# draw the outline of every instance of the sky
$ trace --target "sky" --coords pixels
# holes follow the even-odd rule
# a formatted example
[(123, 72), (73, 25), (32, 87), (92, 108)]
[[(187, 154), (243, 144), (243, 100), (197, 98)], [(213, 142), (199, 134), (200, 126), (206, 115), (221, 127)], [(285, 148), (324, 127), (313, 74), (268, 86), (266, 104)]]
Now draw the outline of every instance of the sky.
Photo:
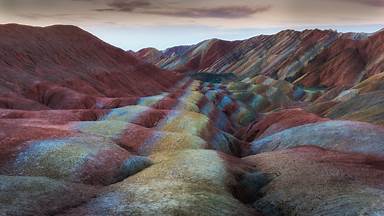
[(262, 34), (272, 34), (287, 29), (301, 30), (318, 28), (323, 29), (333, 29), (342, 32), (365, 32), (370, 33), (384, 28), (384, 0), (0, 0), (0, 24), (15, 23), (38, 26), (46, 26), (56, 24), (65, 24), (76, 25), (94, 34), (104, 41), (123, 49), (136, 51), (142, 48), (151, 47), (162, 49), (178, 45), (185, 45), (194, 44), (206, 39), (217, 38), (228, 40), (244, 39)]

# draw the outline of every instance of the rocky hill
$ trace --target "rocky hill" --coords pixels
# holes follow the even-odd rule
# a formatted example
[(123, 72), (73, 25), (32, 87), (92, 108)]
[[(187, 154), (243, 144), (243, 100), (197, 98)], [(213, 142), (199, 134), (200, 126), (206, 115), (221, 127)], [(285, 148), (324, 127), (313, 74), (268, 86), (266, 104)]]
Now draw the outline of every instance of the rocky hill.
[[(0, 110), (0, 215), (189, 215), (279, 216), (284, 215), (314, 216), (331, 215), (384, 215), (384, 76), (382, 54), (382, 34), (340, 34), (329, 31), (308, 30), (303, 32), (285, 31), (273, 36), (259, 36), (246, 41), (231, 42), (211, 40), (192, 47), (182, 46), (162, 51), (147, 49), (140, 51), (136, 57), (112, 46), (73, 26), (57, 26), (42, 28), (13, 25), (5, 25), (0, 28), (0, 59), (2, 106)], [(182, 72), (201, 71), (196, 75), (186, 76), (145, 63), (139, 57), (167, 68)]]
[(170, 87), (179, 77), (173, 72), (166, 72), (143, 62), (120, 49), (112, 46), (79, 28), (74, 26), (52, 26), (43, 28), (18, 25), (14, 24), (0, 25), (0, 107), (34, 110), (43, 109), (56, 109), (63, 108), (67, 109), (101, 107), (108, 103), (117, 103), (102, 98), (131, 98), (159, 93)]
[[(209, 73), (233, 73), (242, 78), (253, 77), (257, 75), (265, 75), (277, 79), (284, 80), (309, 87), (316, 87), (321, 86), (330, 87), (351, 86), (383, 70), (382, 57), (384, 46), (381, 42), (384, 36), (382, 30), (372, 35), (361, 33), (339, 33), (328, 30), (306, 30), (301, 32), (291, 30), (287, 30), (273, 35), (263, 35), (240, 41), (226, 41), (215, 39), (204, 41), (198, 44), (183, 48), (182, 50), (171, 48), (163, 52), (155, 49), (144, 49), (137, 52), (137, 56), (162, 68), (194, 73), (202, 72)], [(179, 50), (173, 52), (170, 50)]]

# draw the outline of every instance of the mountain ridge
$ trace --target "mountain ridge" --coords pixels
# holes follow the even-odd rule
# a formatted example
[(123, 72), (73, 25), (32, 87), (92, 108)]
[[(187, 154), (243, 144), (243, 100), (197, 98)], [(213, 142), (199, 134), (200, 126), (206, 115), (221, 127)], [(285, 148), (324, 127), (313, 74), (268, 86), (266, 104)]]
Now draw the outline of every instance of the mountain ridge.
[[(344, 82), (342, 76), (336, 77), (336, 82), (326, 82), (314, 76), (313, 69), (307, 67), (312, 62), (320, 61), (323, 52), (331, 52), (336, 57), (340, 51), (335, 48), (346, 41), (352, 40), (351, 44), (357, 44), (354, 46), (369, 46), (364, 44), (374, 43), (374, 37), (383, 33), (379, 32), (370, 34), (362, 33), (341, 33), (331, 30), (322, 30), (316, 29), (301, 31), (289, 30), (285, 30), (276, 34), (268, 35), (260, 35), (244, 40), (229, 41), (214, 39), (201, 42), (184, 48), (187, 50), (182, 53), (175, 53), (170, 54), (154, 49), (143, 49), (137, 52), (136, 56), (156, 65), (162, 68), (175, 70), (186, 73), (196, 73), (200, 72), (209, 73), (233, 73), (243, 78), (250, 77), (257, 75), (267, 75), (277, 79), (284, 79), (294, 83), (302, 84), (310, 87), (323, 86), (327, 86), (331, 88), (346, 85), (351, 86), (362, 79), (364, 75), (360, 74), (362, 70), (376, 59), (365, 59), (366, 63), (358, 67), (350, 73), (357, 74)], [(370, 49), (384, 50), (380, 45), (376, 48), (371, 45)], [(330, 70), (335, 70), (331, 64), (325, 71)], [(367, 73), (370, 74), (379, 73), (375, 70)], [(331, 60), (338, 61), (335, 59), (328, 59), (327, 61), (331, 62)], [(360, 58), (357, 56), (353, 56), (350, 58)], [(342, 72), (337, 71), (336, 74), (342, 74)], [(348, 70), (352, 70), (349, 66)], [(356, 59), (356, 62), (361, 61)]]
[[(2, 83), (2, 106), (13, 106), (13, 102), (8, 98), (18, 97), (27, 100), (36, 101), (35, 106), (41, 107), (37, 104), (50, 107), (57, 107), (78, 108), (86, 106), (95, 106), (98, 99), (107, 98), (136, 97), (160, 93), (173, 84), (180, 76), (173, 72), (167, 72), (140, 60), (121, 49), (108, 44), (91, 34), (76, 26), (64, 25), (57, 25), (45, 27), (35, 27), (14, 24), (0, 25), (0, 65), (3, 71), (0, 76)], [(48, 101), (41, 99), (47, 96), (54, 98), (67, 98), (67, 94), (73, 95), (67, 105), (63, 104), (43, 104)]]
[(376, 34), (367, 39), (365, 35), (346, 34), (340, 37), (337, 33), (317, 30), (300, 32), (284, 31), (277, 35), (255, 37), (244, 41), (207, 40), (192, 47), (180, 46), (167, 50), (165, 58), (158, 58), (159, 51), (147, 48), (146, 58), (182, 71), (165, 70), (143, 61), (131, 51), (125, 51), (109, 45), (76, 27), (62, 26), (42, 28), (0, 25), (0, 215), (68, 215), (226, 215), (230, 216), (321, 215), (384, 215), (384, 93), (383, 48), (384, 34)]

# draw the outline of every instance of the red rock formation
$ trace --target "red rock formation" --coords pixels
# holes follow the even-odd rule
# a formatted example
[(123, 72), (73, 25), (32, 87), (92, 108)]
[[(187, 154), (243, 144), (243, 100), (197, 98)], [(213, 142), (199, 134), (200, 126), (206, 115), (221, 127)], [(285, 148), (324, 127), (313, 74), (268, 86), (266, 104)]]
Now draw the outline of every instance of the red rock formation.
[(339, 33), (331, 31), (322, 31), (317, 29), (300, 32), (289, 30), (273, 35), (263, 35), (241, 41), (208, 40), (188, 47), (184, 47), (182, 52), (175, 52), (171, 55), (147, 49), (140, 51), (137, 55), (163, 68), (172, 69), (187, 72), (232, 73), (242, 77), (252, 77), (256, 75), (267, 75), (279, 79), (285, 79), (291, 82), (299, 83), (309, 87), (317, 87), (322, 86), (331, 87), (352, 86), (365, 79), (384, 70), (383, 57), (384, 46), (381, 42), (384, 36), (384, 31), (372, 35), (364, 34)]
[(62, 108), (69, 109), (97, 107), (96, 99), (100, 97), (126, 97), (150, 95), (159, 93), (170, 87), (179, 77), (173, 72), (163, 71), (153, 66), (140, 61), (130, 54), (120, 49), (107, 44), (90, 34), (74, 26), (53, 26), (42, 28), (9, 24), (0, 26), (0, 67), (2, 71), (0, 75), (1, 96), (9, 98), (6, 102), (0, 103), (3, 108), (36, 109), (37, 105), (29, 107), (27, 102), (24, 106), (11, 101), (18, 100), (25, 101), (30, 99), (50, 108), (57, 109)]
[(284, 130), (290, 128), (302, 125), (319, 122), (326, 121), (327, 119), (322, 118), (314, 114), (306, 112), (301, 109), (287, 109), (281, 111), (269, 113), (264, 117), (262, 119), (255, 122), (245, 129), (238, 134), (242, 139), (250, 142), (257, 138), (261, 138)]
[[(242, 159), (255, 167), (259, 172), (246, 176), (249, 180), (245, 179), (243, 186), (252, 191), (252, 187), (259, 187), (258, 194), (250, 194), (253, 199), (249, 200), (252, 205), (266, 215), (347, 215), (362, 214), (370, 215), (381, 214), (383, 211), (384, 169), (383, 171), (384, 159), (361, 154), (349, 154), (327, 150), (315, 147), (307, 146), (292, 149), (259, 154)], [(267, 178), (267, 181), (262, 182), (263, 178)]]
[[(182, 75), (144, 63), (126, 52), (105, 43), (78, 28), (70, 26), (56, 26), (41, 28), (13, 25), (2, 25), (0, 31), (0, 85), (0, 215), (122, 215), (259, 215), (259, 211), (267, 215), (307, 215), (354, 214), (381, 215), (384, 209), (383, 164), (384, 147), (383, 110), (383, 74), (376, 74), (382, 69), (381, 50), (381, 33), (370, 36), (363, 34), (340, 34), (330, 31), (309, 30), (301, 32), (285, 31), (275, 35), (257, 37), (243, 41), (208, 40), (193, 46), (179, 46), (163, 51), (145, 49), (136, 54), (165, 68), (171, 68), (186, 72), (192, 71), (221, 73), (231, 72), (244, 77), (241, 81), (234, 79), (229, 82), (215, 83), (226, 79), (206, 78), (214, 83), (206, 83), (188, 78), (177, 81)], [(339, 121), (347, 118), (354, 121)], [(234, 158), (251, 155), (245, 158)]]
[(378, 41), (382, 41), (384, 37), (384, 32), (379, 32), (368, 38), (363, 40), (355, 40), (348, 38), (340, 38), (333, 44), (316, 57), (301, 73), (306, 74), (298, 81), (307, 86), (311, 86), (322, 85), (331, 87), (338, 86), (348, 86), (350, 87), (367, 78), (384, 70), (384, 67), (382, 54), (384, 50), (384, 45)]
[(136, 53), (133, 52), (134, 56), (135, 54), (139, 59), (143, 59), (148, 62), (155, 62), (159, 61), (163, 54), (162, 52), (154, 48), (145, 48), (140, 50)]
[[(175, 52), (171, 55), (166, 51), (160, 56), (157, 54), (155, 59), (149, 54), (149, 61), (163, 68), (174, 69), (187, 72), (232, 73), (246, 77), (262, 74), (277, 77), (283, 79), (287, 77), (295, 76), (305, 64), (318, 54), (322, 48), (329, 46), (338, 37), (338, 33), (330, 31), (311, 30), (300, 32), (288, 30), (274, 35), (263, 35), (240, 41), (225, 41), (216, 39), (204, 41), (198, 44), (187, 47), (183, 47), (182, 52)], [(137, 55), (141, 57), (146, 57), (148, 50), (142, 50)]]

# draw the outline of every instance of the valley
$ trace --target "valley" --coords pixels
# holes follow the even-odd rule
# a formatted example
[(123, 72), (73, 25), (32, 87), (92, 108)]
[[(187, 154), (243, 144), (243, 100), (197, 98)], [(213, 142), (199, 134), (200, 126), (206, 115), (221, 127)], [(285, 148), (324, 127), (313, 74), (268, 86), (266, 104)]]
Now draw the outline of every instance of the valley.
[(343, 34), (331, 31), (309, 30), (301, 32), (287, 30), (274, 35), (256, 37), (242, 41), (208, 40), (196, 45), (176, 47), (163, 51), (148, 48), (135, 53), (127, 52), (107, 44), (90, 34), (74, 26), (31, 27), (12, 24), (0, 27), (0, 215), (261, 215), (384, 215), (384, 88), (383, 31), (372, 34)]

